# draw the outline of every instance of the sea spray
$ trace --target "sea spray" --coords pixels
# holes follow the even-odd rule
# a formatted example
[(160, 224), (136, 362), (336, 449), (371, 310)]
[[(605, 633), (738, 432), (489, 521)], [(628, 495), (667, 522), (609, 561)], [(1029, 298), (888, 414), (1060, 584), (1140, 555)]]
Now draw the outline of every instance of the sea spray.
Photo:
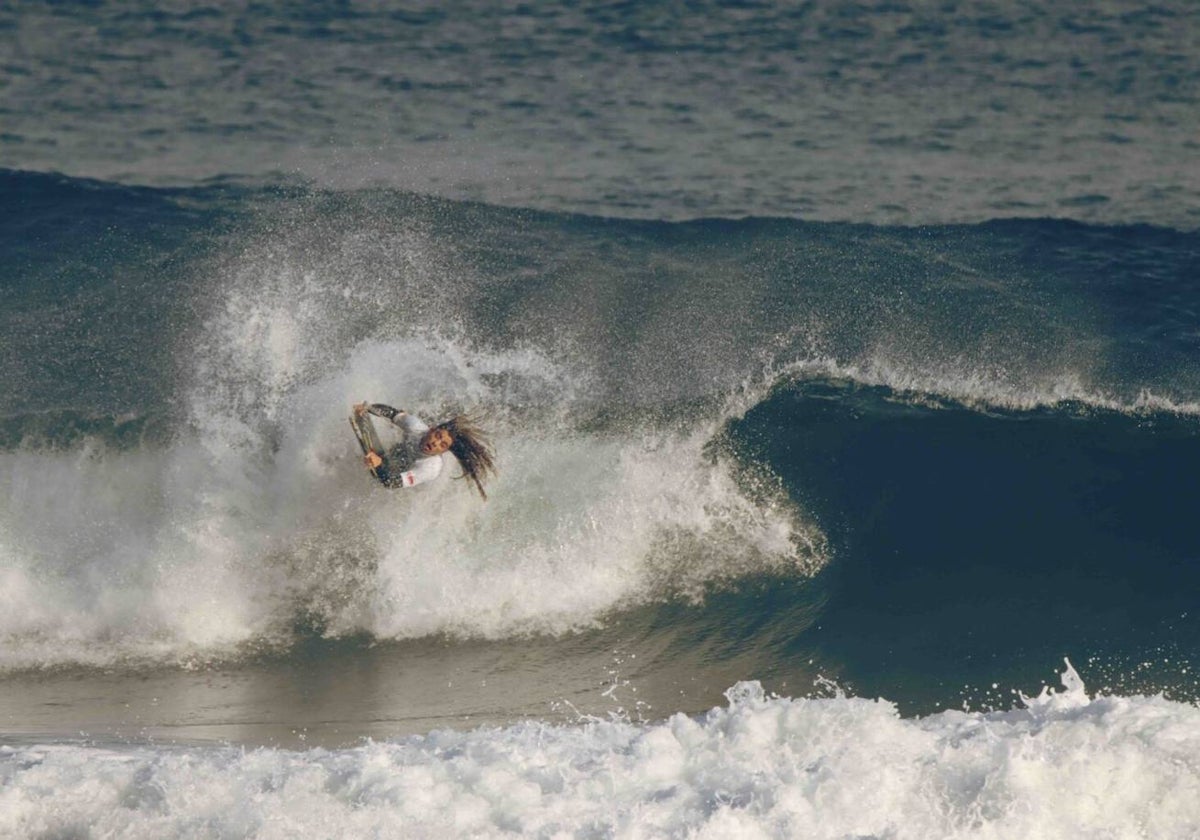
[[(580, 427), (573, 399), (582, 379), (533, 350), (483, 351), (458, 341), (428, 335), (359, 343), (315, 374), (294, 372), (295, 344), (278, 342), (258, 366), (224, 368), (239, 386), (225, 389), (215, 377), (191, 390), (192, 419), (167, 444), (118, 449), (86, 437), (67, 449), (2, 452), (10, 481), (5, 534), (14, 547), (13, 573), (21, 591), (41, 590), (34, 602), (57, 605), (50, 611), (8, 613), (4, 668), (129, 661), (201, 661), (291, 644), (297, 628), (333, 636), (364, 633), (386, 640), (438, 634), (495, 638), (532, 632), (559, 633), (594, 625), (612, 611), (670, 597), (701, 597), (707, 586), (763, 573), (810, 576), (825, 560), (819, 534), (786, 499), (747, 478), (733, 456), (709, 451), (716, 424)], [(419, 493), (387, 492), (368, 479), (345, 421), (350, 404), (365, 398), (394, 402), (433, 420), (448, 406), (467, 406), (487, 415), (503, 467), (491, 500), (484, 505), (452, 479)], [(258, 387), (245, 377), (261, 368), (262, 411), (249, 399)], [(71, 529), (45, 529), (47, 515), (71, 523)]]

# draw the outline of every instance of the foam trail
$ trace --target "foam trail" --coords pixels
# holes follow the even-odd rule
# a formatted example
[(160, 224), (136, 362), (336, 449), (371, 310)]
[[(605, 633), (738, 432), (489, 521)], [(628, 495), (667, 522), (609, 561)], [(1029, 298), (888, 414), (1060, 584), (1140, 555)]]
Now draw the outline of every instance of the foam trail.
[(1200, 709), (1158, 698), (1089, 697), (1068, 663), (1061, 692), (1046, 692), (1023, 708), (991, 713), (946, 712), (919, 719), (902, 719), (890, 702), (851, 698), (795, 699), (766, 697), (757, 683), (740, 683), (728, 692), (729, 704), (697, 719), (678, 714), (662, 722), (591, 721), (565, 727), (536, 723), (466, 732), (438, 731), (396, 742), (372, 743), (346, 750), (293, 752), (273, 749), (32, 746), (0, 747), (0, 833), (15, 836), (61, 836), (88, 832), (136, 838), (181, 835), (279, 837), (446, 836), (843, 838), (847, 837), (938, 838), (1040, 837), (1189, 838), (1200, 830)]

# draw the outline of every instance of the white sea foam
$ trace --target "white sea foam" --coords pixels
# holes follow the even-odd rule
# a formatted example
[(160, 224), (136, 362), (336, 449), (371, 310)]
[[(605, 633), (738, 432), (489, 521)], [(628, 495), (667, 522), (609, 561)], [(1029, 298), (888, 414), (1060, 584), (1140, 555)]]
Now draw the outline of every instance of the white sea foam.
[[(239, 365), (249, 352), (232, 327), (213, 335), (228, 351), (211, 357), (191, 394), (190, 431), (164, 449), (117, 450), (91, 439), (68, 451), (21, 449), (0, 453), (5, 503), (0, 510), (0, 550), (3, 554), (0, 669), (74, 663), (101, 665), (125, 658), (175, 661), (231, 655), (241, 646), (286, 643), (298, 618), (310, 618), (331, 634), (366, 632), (387, 639), (439, 633), (494, 638), (529, 632), (559, 633), (594, 624), (608, 611), (667, 596), (696, 593), (710, 582), (756, 572), (811, 573), (822, 560), (819, 534), (789, 505), (742, 477), (735, 462), (704, 451), (721, 418), (692, 427), (584, 432), (569, 419), (580, 378), (530, 349), (478, 351), (464, 342), (424, 336), (358, 342), (322, 365), (304, 355), (305, 318), (294, 308), (272, 314), (242, 313), (234, 326), (262, 339), (251, 364)], [(365, 399), (393, 402), (432, 419), (449, 403), (485, 410), (501, 469), (485, 504), (461, 481), (445, 480), (415, 491), (386, 491), (368, 477), (347, 422), (350, 404)]]
[(757, 683), (741, 683), (726, 693), (731, 703), (697, 719), (678, 714), (662, 722), (588, 721), (564, 727), (535, 722), (466, 732), (446, 731), (337, 751), (174, 747), (0, 746), (0, 834), (5, 836), (240, 837), (496, 837), (915, 838), (1191, 838), (1200, 833), (1200, 708), (1158, 698), (1089, 697), (1069, 664), (1059, 693), (1047, 691), (1011, 712), (978, 713), (950, 711), (918, 719), (901, 719), (892, 703), (853, 698), (795, 699), (764, 697)]
[[(821, 536), (779, 492), (704, 448), (725, 418), (718, 416), (680, 425), (592, 431), (588, 364), (528, 346), (485, 347), (463, 337), (444, 294), (455, 286), (437, 246), (418, 226), (375, 233), (333, 235), (329, 253), (297, 255), (285, 233), (269, 232), (216, 269), (220, 279), (200, 330), (180, 335), (178, 375), (186, 416), (169, 447), (119, 450), (90, 439), (67, 451), (20, 449), (0, 453), (0, 563), (6, 585), (0, 595), (0, 669), (74, 663), (101, 665), (126, 658), (175, 661), (231, 655), (243, 647), (287, 643), (299, 618), (332, 634), (367, 632), (386, 639), (441, 633), (492, 638), (531, 632), (559, 633), (595, 624), (609, 611), (674, 594), (695, 594), (710, 582), (760, 571), (808, 574), (823, 562)], [(347, 421), (351, 404), (364, 399), (391, 403), (432, 420), (457, 407), (477, 411), (494, 441), (500, 473), (483, 504), (465, 482), (445, 480), (411, 491), (383, 490), (365, 472)], [(372, 274), (383, 263), (397, 271), (386, 284)]]

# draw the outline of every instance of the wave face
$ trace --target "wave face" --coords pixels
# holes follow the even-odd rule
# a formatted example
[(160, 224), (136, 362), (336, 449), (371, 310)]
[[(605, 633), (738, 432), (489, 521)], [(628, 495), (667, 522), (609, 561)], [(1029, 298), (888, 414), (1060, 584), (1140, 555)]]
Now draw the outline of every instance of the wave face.
[[(257, 191), (228, 186), (160, 191), (9, 171), (3, 176), (21, 223), (3, 234), (10, 272), (2, 326), (11, 363), (3, 367), (2, 669), (229, 662), (317, 639), (512, 641), (598, 632), (597, 648), (616, 645), (623, 617), (638, 616), (643, 652), (694, 649), (777, 686), (810, 679), (814, 669), (915, 710), (988, 699), (987, 683), (1026, 687), (1066, 652), (1106, 686), (1195, 696), (1196, 623), (1183, 594), (1194, 589), (1200, 538), (1186, 509), (1200, 474), (1196, 235), (1146, 227), (1109, 228), (1043, 220), (908, 230), (762, 219), (676, 223), (605, 220), (446, 202), (394, 192)], [(364, 399), (389, 401), (431, 418), (464, 406), (486, 418), (503, 468), (486, 505), (453, 480), (413, 495), (383, 492), (362, 473), (345, 419), (349, 404)]]
[(819, 626), (793, 645), (795, 655), (817, 648), (822, 660), (842, 663), (841, 676), (858, 692), (930, 709), (934, 683), (961, 687), (967, 704), (1005, 707), (1009, 686), (1028, 684), (1030, 661), (1047, 662), (1065, 651), (1079, 655), (1095, 684), (1110, 691), (1167, 692), (1184, 699), (1197, 698), (1194, 649), (1200, 637), (1189, 600), (1200, 579), (1193, 559), (1200, 548), (1200, 529), (1186, 511), (1200, 489), (1200, 443), (1195, 416), (1067, 403), (1032, 409), (981, 408), (853, 381), (809, 380), (789, 381), (732, 424), (745, 456), (772, 464), (788, 491), (823, 528), (836, 561), (827, 573), (837, 580)]

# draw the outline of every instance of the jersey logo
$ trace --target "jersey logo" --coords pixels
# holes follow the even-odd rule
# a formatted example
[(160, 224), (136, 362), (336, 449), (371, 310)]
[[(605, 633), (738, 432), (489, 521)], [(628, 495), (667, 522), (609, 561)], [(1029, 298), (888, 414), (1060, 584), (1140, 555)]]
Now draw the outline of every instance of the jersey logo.
[(405, 482), (408, 486), (413, 486), (415, 483), (415, 475), (411, 472), (407, 472), (409, 473), (405, 473), (403, 477)]

